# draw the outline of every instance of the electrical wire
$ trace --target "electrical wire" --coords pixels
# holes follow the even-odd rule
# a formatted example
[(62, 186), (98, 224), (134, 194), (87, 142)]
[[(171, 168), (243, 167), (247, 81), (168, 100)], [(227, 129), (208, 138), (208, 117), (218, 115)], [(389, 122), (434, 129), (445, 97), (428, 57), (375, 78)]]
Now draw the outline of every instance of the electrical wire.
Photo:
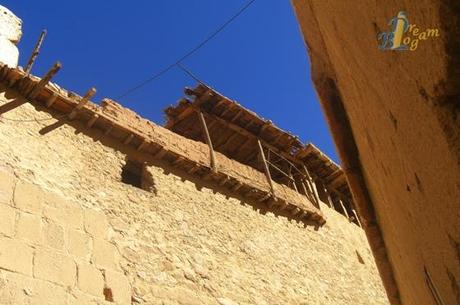
[(246, 11), (256, 0), (250, 0), (224, 23), (211, 34), (198, 44), (173, 63), (169, 65), (143, 81), (129, 89), (115, 98), (116, 99), (121, 99), (127, 96), (140, 89), (149, 83), (155, 81), (175, 67), (184, 68), (180, 66), (183, 61), (192, 55), (214, 38), (236, 19)]

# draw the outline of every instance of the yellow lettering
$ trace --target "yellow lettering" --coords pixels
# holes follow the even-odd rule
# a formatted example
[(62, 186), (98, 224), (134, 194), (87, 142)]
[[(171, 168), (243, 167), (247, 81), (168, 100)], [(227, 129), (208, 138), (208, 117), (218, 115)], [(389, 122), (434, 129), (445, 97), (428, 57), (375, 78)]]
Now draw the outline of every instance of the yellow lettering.
[(418, 37), (418, 39), (422, 40), (426, 40), (427, 38), (427, 32), (425, 31), (426, 32), (422, 32)]
[(419, 28), (415, 28), (412, 33), (414, 36), (418, 36), (419, 32)]
[(440, 36), (439, 31), (438, 29), (427, 29), (427, 36), (430, 37), (438, 37)]
[(405, 37), (403, 41), (404, 46), (405, 45), (407, 45), (411, 42), (411, 38), (409, 37)]
[(410, 47), (410, 51), (415, 51), (418, 47), (418, 45), (419, 39), (415, 39), (411, 41)]
[(415, 24), (410, 24), (409, 27), (409, 32), (412, 32), (413, 29), (417, 27), (416, 26)]

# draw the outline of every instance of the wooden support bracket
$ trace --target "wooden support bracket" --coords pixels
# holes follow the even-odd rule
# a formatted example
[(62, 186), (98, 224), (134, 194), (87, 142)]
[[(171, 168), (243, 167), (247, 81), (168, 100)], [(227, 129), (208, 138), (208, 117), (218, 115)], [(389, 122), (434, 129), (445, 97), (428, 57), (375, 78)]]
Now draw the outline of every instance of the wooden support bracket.
[(210, 150), (211, 168), (214, 173), (217, 173), (217, 167), (215, 154), (210, 136), (203, 113), (202, 112), (198, 112), (202, 128), (205, 138), (206, 142), (208, 145)]
[(96, 89), (93, 87), (94, 88), (90, 88), (85, 95), (79, 102), (71, 112), (68, 116), (68, 118), (69, 120), (73, 120), (76, 116), (79, 110), (83, 108), (88, 102), (95, 94), (96, 93)]
[(37, 97), (40, 92), (50, 81), (55, 74), (60, 70), (62, 66), (60, 62), (56, 62), (53, 66), (45, 75), (34, 88), (28, 96), (28, 98), (33, 99)]
[(262, 144), (260, 140), (258, 140), (259, 154), (260, 152), (261, 159), (263, 163), (264, 169), (268, 184), (269, 184), (271, 193), (274, 198), (275, 196), (275, 191), (273, 183), (269, 169), (266, 159)]

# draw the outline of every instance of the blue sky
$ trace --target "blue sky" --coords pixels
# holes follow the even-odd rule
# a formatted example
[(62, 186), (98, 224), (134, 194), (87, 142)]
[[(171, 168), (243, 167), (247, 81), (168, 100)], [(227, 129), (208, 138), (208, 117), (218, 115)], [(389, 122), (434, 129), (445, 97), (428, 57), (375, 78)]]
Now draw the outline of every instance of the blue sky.
[[(245, 4), (247, 0), (207, 0), (103, 1), (99, 0), (59, 1), (55, 0), (31, 1), (8, 0), (0, 2), (23, 20), (23, 38), (19, 46), (21, 54), (20, 64), (24, 66), (42, 28), (47, 28), (48, 34), (32, 74), (41, 75), (58, 59), (62, 62), (63, 68), (54, 80), (69, 90), (82, 94), (93, 85), (99, 90), (93, 101), (97, 102), (106, 97), (115, 97), (174, 62), (217, 28)], [(184, 61), (184, 65), (205, 82), (223, 94), (239, 102), (282, 128), (300, 136), (303, 142), (312, 142), (336, 161), (337, 156), (310, 78), (310, 68), (303, 40), (289, 0), (258, 0), (242, 15), (214, 39), (193, 55)], [(163, 109), (183, 96), (183, 87), (197, 84), (176, 67), (156, 81), (117, 102), (160, 124), (164, 123)]]

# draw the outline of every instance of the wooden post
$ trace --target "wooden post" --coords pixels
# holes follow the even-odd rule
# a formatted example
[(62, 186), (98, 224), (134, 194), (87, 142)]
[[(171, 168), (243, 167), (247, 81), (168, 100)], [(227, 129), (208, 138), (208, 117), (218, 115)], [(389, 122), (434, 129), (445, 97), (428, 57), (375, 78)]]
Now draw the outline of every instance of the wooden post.
[(317, 207), (320, 208), (320, 200), (319, 195), (317, 191), (316, 186), (307, 168), (303, 163), (302, 166), (304, 170), (311, 188), (312, 189), (312, 193), (317, 203)]
[(352, 210), (355, 217), (357, 221), (359, 226), (362, 228), (362, 225), (358, 216), (354, 208), (353, 210)]
[(56, 73), (60, 70), (62, 66), (60, 62), (56, 62), (53, 66), (47, 73), (32, 90), (30, 94), (28, 94), (28, 98), (33, 99), (37, 97), (40, 92), (49, 82)]
[(43, 30), (41, 33), (39, 38), (36, 44), (29, 60), (25, 68), (25, 72), (26, 74), (30, 74), (30, 72), (36, 59), (40, 52), (40, 49), (47, 32), (46, 30)]
[(83, 108), (88, 102), (90, 98), (91, 98), (95, 95), (96, 91), (97, 90), (93, 87), (94, 88), (90, 88), (85, 95), (79, 102), (68, 116), (69, 120), (73, 120), (77, 114), (79, 110)]
[(200, 110), (198, 113), (202, 128), (203, 132), (205, 136), (206, 143), (208, 144), (210, 150), (211, 168), (214, 173), (217, 173), (217, 167), (215, 155), (212, 143), (210, 136), (203, 113)]
[(264, 153), (262, 144), (260, 140), (258, 140), (259, 152), (263, 163), (266, 176), (268, 182), (270, 187), (270, 191), (271, 191), (273, 197), (276, 198), (275, 195), (275, 191), (273, 183), (267, 162)]

